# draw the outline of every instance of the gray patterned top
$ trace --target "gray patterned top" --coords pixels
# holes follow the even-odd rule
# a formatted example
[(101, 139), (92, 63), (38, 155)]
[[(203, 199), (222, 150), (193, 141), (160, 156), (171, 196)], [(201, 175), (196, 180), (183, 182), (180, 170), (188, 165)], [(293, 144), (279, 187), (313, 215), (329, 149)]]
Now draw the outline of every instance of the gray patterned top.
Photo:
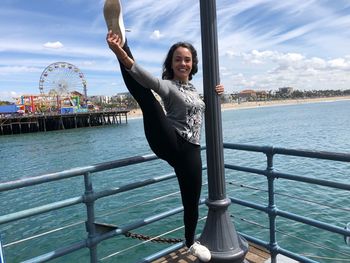
[(205, 105), (194, 86), (190, 83), (182, 83), (179, 81), (158, 79), (146, 71), (135, 62), (129, 72), (136, 81), (146, 88), (151, 89), (157, 93), (162, 99), (167, 117), (179, 134), (188, 141), (199, 146), (200, 142), (200, 135)]

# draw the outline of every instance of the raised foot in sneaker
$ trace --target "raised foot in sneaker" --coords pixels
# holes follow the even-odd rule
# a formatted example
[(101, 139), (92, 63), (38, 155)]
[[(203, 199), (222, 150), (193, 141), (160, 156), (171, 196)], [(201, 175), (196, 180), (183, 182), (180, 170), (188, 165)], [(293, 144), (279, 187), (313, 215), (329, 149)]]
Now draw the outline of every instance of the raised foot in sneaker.
[(194, 256), (198, 258), (203, 262), (209, 262), (211, 258), (211, 254), (209, 250), (204, 246), (202, 245), (197, 241), (189, 248), (189, 252)]
[(116, 34), (121, 38), (122, 42), (121, 41), (121, 46), (123, 46), (125, 42), (125, 29), (124, 25), (122, 12), (122, 8), (120, 0), (105, 0), (103, 12), (104, 12), (104, 16), (107, 26), (108, 30), (112, 30), (112, 32)]

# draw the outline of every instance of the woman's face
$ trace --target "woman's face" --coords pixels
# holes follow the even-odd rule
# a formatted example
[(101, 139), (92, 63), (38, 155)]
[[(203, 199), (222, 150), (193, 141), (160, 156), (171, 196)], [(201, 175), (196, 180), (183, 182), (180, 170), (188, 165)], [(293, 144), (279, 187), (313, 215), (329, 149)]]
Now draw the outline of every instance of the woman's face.
[(174, 52), (172, 60), (172, 67), (174, 74), (174, 80), (179, 80), (184, 82), (188, 82), (190, 73), (191, 73), (193, 61), (192, 63), (192, 54), (188, 48), (182, 47), (178, 47)]

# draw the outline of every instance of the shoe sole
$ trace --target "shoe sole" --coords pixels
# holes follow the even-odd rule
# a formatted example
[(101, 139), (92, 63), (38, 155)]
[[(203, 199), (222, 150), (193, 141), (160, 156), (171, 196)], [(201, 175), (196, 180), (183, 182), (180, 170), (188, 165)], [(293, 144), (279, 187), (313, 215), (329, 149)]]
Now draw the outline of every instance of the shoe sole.
[(119, 0), (106, 0), (104, 4), (104, 8), (103, 11), (105, 20), (108, 30), (113, 30), (111, 31), (121, 37), (122, 41), (121, 46), (123, 46), (125, 42), (125, 29), (122, 14), (122, 7)]

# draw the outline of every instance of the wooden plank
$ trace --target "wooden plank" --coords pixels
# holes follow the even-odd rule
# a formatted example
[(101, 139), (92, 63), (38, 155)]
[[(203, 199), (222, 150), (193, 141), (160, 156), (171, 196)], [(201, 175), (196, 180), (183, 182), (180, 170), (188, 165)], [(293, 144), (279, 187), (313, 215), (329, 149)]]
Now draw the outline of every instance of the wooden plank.
[[(188, 253), (187, 249), (183, 248), (180, 249), (152, 262), (153, 263), (177, 263), (175, 262), (182, 263), (200, 263), (200, 261), (195, 257)], [(247, 263), (263, 263), (270, 258), (270, 255), (268, 251), (264, 248), (252, 243), (249, 243), (249, 250), (247, 254), (245, 259)]]

